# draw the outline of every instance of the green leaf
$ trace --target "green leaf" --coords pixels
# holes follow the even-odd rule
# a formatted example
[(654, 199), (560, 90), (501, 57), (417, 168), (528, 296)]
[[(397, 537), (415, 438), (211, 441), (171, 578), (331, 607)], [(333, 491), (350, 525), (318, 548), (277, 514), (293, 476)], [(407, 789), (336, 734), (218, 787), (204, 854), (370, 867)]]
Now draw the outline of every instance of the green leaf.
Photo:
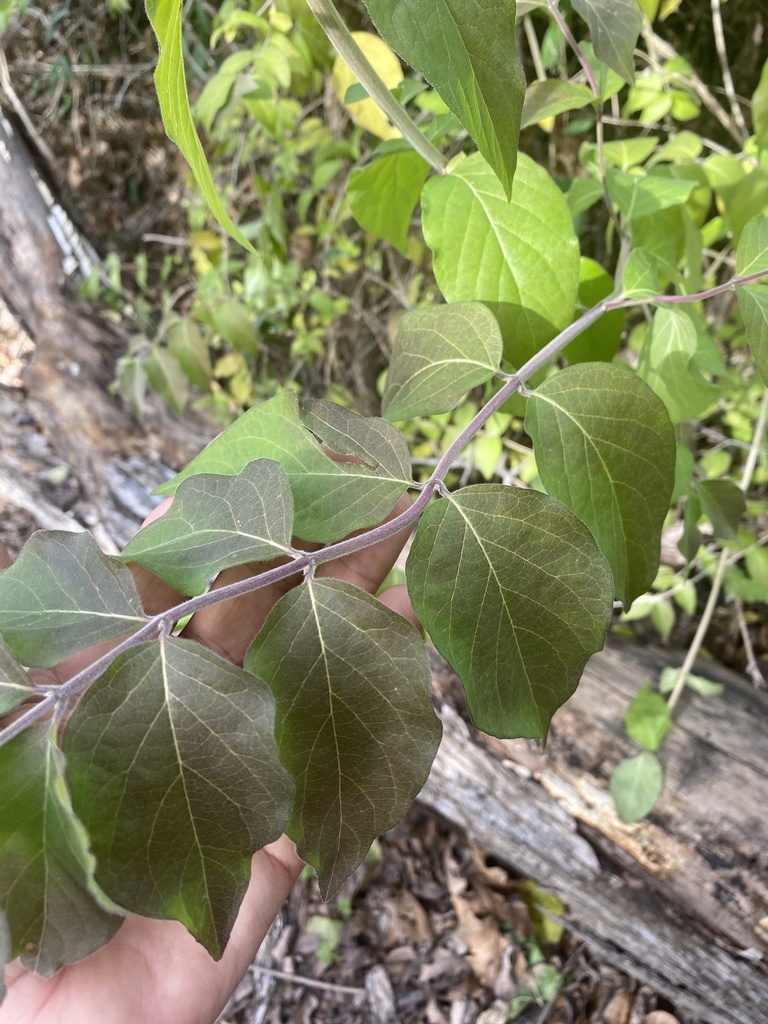
[(743, 228), (738, 244), (736, 258), (736, 276), (745, 276), (764, 271), (768, 276), (768, 215), (760, 214), (751, 218)]
[(647, 750), (654, 751), (658, 749), (672, 726), (673, 722), (669, 706), (660, 693), (655, 690), (646, 682), (625, 712), (624, 721), (628, 735)]
[(746, 501), (744, 493), (735, 482), (725, 479), (708, 479), (696, 482), (694, 490), (702, 511), (709, 519), (712, 524), (715, 537), (722, 539), (732, 539), (736, 537), (739, 524), (746, 513)]
[(199, 325), (187, 317), (175, 324), (168, 332), (168, 348), (178, 362), (190, 383), (204, 391), (208, 390), (212, 376), (212, 369), (209, 349)]
[(205, 199), (219, 224), (234, 238), (253, 253), (255, 250), (227, 214), (221, 201), (209, 167), (205, 153), (194, 126), (186, 86), (182, 37), (182, 23), (183, 5), (177, 0), (146, 0), (147, 14), (160, 46), (160, 56), (155, 73), (155, 81), (162, 117), (167, 134), (179, 147), (189, 164)]
[(146, 916), (179, 919), (217, 960), (223, 951), (249, 880), (253, 852), (279, 837), (290, 815), (292, 784), (279, 760), (273, 736), (274, 704), (267, 688), (257, 678), (190, 641), (172, 637), (138, 646), (118, 657), (80, 702), (63, 734), (73, 806), (88, 830), (97, 860), (96, 879), (108, 895), (126, 909)]
[(389, 153), (375, 160), (369, 166), (352, 171), (350, 175), (346, 193), (353, 215), (363, 229), (388, 242), (403, 254), (407, 256), (407, 237), (412, 215), (418, 201), (422, 187), (429, 174), (429, 165), (417, 152), (409, 151)]
[(572, 0), (573, 9), (586, 21), (589, 26), (596, 55), (629, 84), (634, 83), (634, 50), (642, 25), (642, 15), (636, 0)]
[(649, 251), (641, 247), (632, 250), (627, 261), (624, 272), (622, 294), (624, 298), (654, 298), (664, 293), (659, 278), (655, 261)]
[(666, 406), (673, 424), (698, 416), (716, 397), (718, 392), (700, 374), (694, 360), (698, 347), (698, 337), (695, 325), (687, 313), (664, 305), (656, 310), (650, 330), (646, 334), (645, 342), (641, 351), (637, 373), (650, 385)]
[(587, 86), (558, 79), (547, 79), (542, 81), (533, 81), (527, 87), (522, 111), (521, 128), (536, 124), (545, 119), (573, 109), (580, 109), (595, 101), (592, 92)]
[(751, 116), (754, 134), (759, 148), (764, 149), (768, 148), (768, 59), (763, 65), (759, 83), (752, 96), (751, 103)]
[(422, 193), (422, 214), (425, 239), (434, 253), (434, 270), (439, 287), (448, 302), (479, 300), (487, 305), (500, 324), (507, 358), (518, 367), (571, 321), (578, 284), (579, 264), (578, 244), (565, 200), (547, 172), (521, 153), (509, 203), (492, 172), (478, 153), (461, 160), (450, 174), (430, 178)]
[[(233, 476), (240, 473), (249, 462), (264, 458), (283, 463), (293, 494), (295, 510), (294, 532), (305, 541), (330, 542), (360, 528), (375, 525), (383, 519), (410, 484), (410, 465), (407, 447), (399, 430), (380, 418), (367, 419), (327, 402), (308, 402), (300, 419), (296, 393), (288, 388), (269, 400), (254, 406), (205, 448), (181, 473), (155, 491), (171, 495), (185, 478), (203, 473)], [(336, 462), (323, 451), (319, 442), (325, 443), (336, 454), (353, 457), (352, 461)]]
[(150, 351), (145, 362), (145, 370), (150, 387), (165, 400), (174, 412), (180, 416), (183, 412), (189, 396), (189, 380), (176, 357), (168, 350), (159, 346), (154, 346)]
[(465, 302), (414, 309), (406, 313), (400, 321), (394, 344), (382, 405), (383, 412), (391, 421), (446, 412), (456, 407), (470, 389), (491, 379), (499, 367), (502, 355), (502, 339), (498, 324), (491, 312), (481, 303)]
[(584, 363), (564, 369), (543, 383), (529, 399), (525, 427), (532, 439), (541, 481), (549, 493), (561, 500), (588, 526), (613, 570), (616, 594), (628, 608), (634, 598), (648, 591), (658, 569), (661, 531), (673, 491), (676, 451), (674, 432), (662, 401), (630, 369), (618, 364)]
[(504, 194), (509, 198), (516, 164), (521, 111), (526, 83), (516, 49), (514, 0), (500, 4), (493, 0), (365, 0), (366, 6), (380, 34), (401, 57), (433, 86), (450, 110), (466, 128), (483, 156), (499, 179)]
[(612, 611), (613, 583), (609, 568), (588, 530), (565, 505), (541, 493), (491, 484), (469, 486), (431, 505), (422, 518), (407, 563), (407, 582), (413, 606), (439, 651), (457, 671), (466, 689), (470, 713), (477, 727), (498, 736), (545, 737), (554, 711), (574, 692), (587, 659), (602, 647)]
[(0, 573), (0, 633), (16, 657), (26, 666), (48, 666), (91, 645), (131, 633), (145, 622), (142, 606), (130, 572), (119, 560), (104, 555), (90, 534), (61, 531), (38, 531), (27, 541), (15, 563)]
[(129, 542), (120, 557), (127, 562), (137, 562), (164, 580), (180, 593), (188, 595), (202, 593), (212, 577), (222, 569), (285, 554), (289, 549), (292, 534), (293, 502), (287, 476), (279, 463), (261, 459), (250, 463), (237, 477), (203, 474), (188, 478), (181, 483), (171, 508), (161, 517), (139, 531)]
[(34, 692), (34, 684), (23, 667), (14, 657), (9, 647), (0, 635), (0, 716), (6, 714), (18, 706)]
[(47, 977), (66, 964), (82, 958), (108, 941), (123, 921), (120, 915), (108, 913), (98, 904), (93, 884), (94, 860), (89, 851), (84, 829), (74, 814), (63, 779), (63, 758), (51, 741), (50, 726), (34, 726), (0, 747), (0, 848), (0, 906), (4, 909), (11, 934), (11, 956), (21, 956), (25, 966)]
[[(748, 343), (757, 367), (764, 381), (768, 386), (768, 284), (760, 283), (738, 287), (736, 290)], [(743, 276), (763, 271), (768, 275), (768, 216), (761, 214), (748, 221), (741, 234), (737, 248), (736, 275)]]
[(254, 316), (243, 302), (234, 298), (229, 298), (216, 308), (212, 314), (212, 320), (215, 330), (236, 349), (250, 355), (255, 355), (259, 348), (259, 335), (254, 322)]
[(659, 136), (642, 136), (635, 138), (620, 139), (604, 143), (603, 151), (606, 161), (611, 165), (625, 171), (646, 161), (654, 151), (659, 141)]
[[(689, 673), (686, 679), (686, 686), (703, 696), (720, 696), (724, 690), (723, 684), (700, 676)], [(676, 686), (680, 673), (680, 669), (668, 667), (661, 671), (659, 683), (659, 689), (662, 694), (672, 692)]]
[(621, 213), (629, 220), (656, 214), (660, 211), (686, 203), (697, 184), (691, 181), (645, 175), (637, 175), (610, 168), (606, 171), (609, 193)]
[[(610, 361), (616, 353), (621, 342), (625, 316), (624, 309), (615, 309), (603, 314), (599, 319), (565, 347), (562, 354), (571, 364), (580, 362), (600, 360)], [(588, 309), (593, 307), (606, 298), (614, 291), (614, 279), (597, 262), (586, 257), (582, 257), (580, 263), (580, 276), (577, 300), (579, 306)]]
[(622, 761), (616, 767), (610, 781), (610, 789), (619, 818), (626, 823), (632, 823), (640, 820), (648, 814), (657, 802), (663, 792), (663, 772), (660, 762), (654, 753), (644, 750), (642, 753)]
[(315, 578), (289, 592), (274, 607), (246, 656), (246, 667), (268, 681), (277, 704), (276, 735), (280, 755), (298, 783), (290, 833), (303, 857), (317, 869), (323, 898), (329, 898), (366, 855), (373, 839), (398, 821), (423, 785), (438, 747), (441, 729), (431, 703), (431, 674), (423, 640), (411, 625), (366, 593), (344, 582)]

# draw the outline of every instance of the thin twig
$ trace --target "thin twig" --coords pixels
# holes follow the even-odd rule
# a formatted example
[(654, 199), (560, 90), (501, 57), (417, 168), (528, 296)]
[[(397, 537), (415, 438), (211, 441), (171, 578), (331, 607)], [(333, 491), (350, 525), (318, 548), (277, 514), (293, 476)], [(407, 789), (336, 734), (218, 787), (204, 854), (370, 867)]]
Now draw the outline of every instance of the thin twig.
[(600, 91), (592, 67), (577, 42), (558, 7), (557, 0), (547, 0), (547, 6), (558, 26), (584, 71), (595, 99), (600, 100)]
[(750, 136), (735, 90), (728, 59), (724, 33), (720, 0), (710, 0), (712, 14), (714, 38), (720, 64), (724, 88), (728, 99), (733, 119), (742, 134), (741, 145)]
[(763, 689), (768, 685), (757, 661), (745, 617), (742, 599), (736, 598), (735, 605), (738, 626), (744, 647), (746, 660), (745, 669), (756, 689)]
[(367, 991), (362, 988), (331, 983), (259, 965), (255, 963), (251, 965), (251, 970), (257, 971), (270, 977), (302, 986), (339, 994), (348, 995), (358, 998), (367, 999)]

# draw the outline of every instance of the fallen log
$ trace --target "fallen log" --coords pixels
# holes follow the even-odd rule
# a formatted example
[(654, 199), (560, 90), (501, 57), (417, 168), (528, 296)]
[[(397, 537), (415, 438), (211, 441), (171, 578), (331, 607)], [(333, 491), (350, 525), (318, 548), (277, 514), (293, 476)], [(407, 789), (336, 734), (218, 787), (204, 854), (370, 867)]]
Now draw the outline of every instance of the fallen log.
[[(629, 826), (617, 819), (607, 786), (611, 770), (623, 757), (638, 752), (623, 731), (623, 712), (641, 685), (671, 661), (668, 652), (615, 643), (591, 660), (576, 695), (556, 714), (546, 749), (526, 740), (501, 741), (479, 735), (448, 702), (441, 707), (445, 738), (420, 801), (463, 829), (471, 840), (501, 862), (557, 894), (568, 908), (563, 922), (601, 957), (666, 995), (678, 1008), (709, 1024), (763, 1024), (768, 1018), (768, 770), (765, 757), (768, 697), (731, 672), (707, 662), (696, 670), (726, 685), (720, 698), (702, 698), (689, 691), (680, 704), (676, 722), (660, 753), (665, 771), (664, 796), (646, 820)], [(456, 682), (451, 670), (438, 658), (433, 669), (438, 693), (456, 694)]]

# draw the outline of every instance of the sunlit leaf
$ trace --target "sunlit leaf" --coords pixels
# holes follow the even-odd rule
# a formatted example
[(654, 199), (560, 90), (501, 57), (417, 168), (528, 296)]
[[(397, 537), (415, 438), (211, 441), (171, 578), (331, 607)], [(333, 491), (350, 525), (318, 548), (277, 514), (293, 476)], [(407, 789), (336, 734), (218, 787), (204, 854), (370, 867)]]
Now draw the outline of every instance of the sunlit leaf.
[[(764, 381), (768, 386), (768, 276), (764, 282), (736, 288), (740, 310), (744, 321), (747, 340), (757, 367)], [(763, 271), (768, 275), (768, 215), (762, 214), (749, 220), (742, 231), (737, 248), (736, 275), (744, 276)]]
[(629, 220), (652, 215), (669, 208), (685, 204), (696, 186), (696, 182), (671, 178), (631, 174), (627, 172), (609, 168), (607, 174), (609, 193), (621, 213)]
[(464, 682), (471, 716), (478, 728), (498, 736), (545, 737), (554, 711), (574, 692), (587, 659), (602, 647), (612, 610), (613, 584), (610, 570), (587, 528), (560, 501), (540, 493), (495, 484), (469, 486), (429, 507), (420, 522), (407, 565), (408, 588), (415, 609), (438, 650), (449, 661)]
[(636, 822), (645, 817), (656, 804), (663, 791), (663, 771), (660, 763), (655, 754), (649, 751), (644, 751), (639, 754), (621, 761), (614, 770), (610, 780), (610, 790), (620, 819), (626, 823)]
[(14, 654), (26, 666), (48, 666), (90, 645), (130, 633), (145, 621), (141, 604), (130, 571), (116, 559), (104, 555), (90, 534), (61, 531), (39, 531), (31, 536), (13, 566), (0, 572), (0, 633)]
[[(400, 131), (391, 124), (386, 116), (372, 99), (364, 98), (350, 102), (346, 99), (348, 90), (357, 82), (356, 77), (340, 56), (337, 56), (333, 67), (332, 83), (339, 100), (344, 103), (352, 119), (364, 129), (382, 139), (393, 139), (400, 136)], [(372, 33), (360, 31), (352, 33), (352, 37), (387, 88), (393, 90), (403, 79), (403, 71), (398, 59), (384, 40)]]
[(521, 128), (536, 124), (545, 119), (570, 110), (579, 109), (595, 101), (592, 92), (587, 86), (558, 79), (547, 79), (542, 81), (533, 81), (527, 87), (522, 111)]
[(599, 58), (620, 75), (627, 83), (632, 84), (635, 76), (634, 65), (634, 50), (642, 25), (642, 16), (637, 0), (572, 0), (573, 8), (589, 25), (595, 52)]
[(118, 658), (82, 699), (65, 731), (64, 745), (73, 804), (90, 835), (97, 861), (96, 880), (110, 897), (133, 913), (180, 920), (216, 959), (223, 951), (249, 880), (252, 853), (281, 835), (290, 813), (293, 786), (278, 757), (273, 736), (274, 704), (268, 690), (258, 679), (193, 642), (173, 637), (135, 647)]
[(351, 171), (346, 193), (354, 217), (363, 228), (375, 236), (388, 242), (406, 255), (408, 229), (423, 185), (429, 173), (429, 164), (417, 153), (409, 149), (407, 151), (388, 153), (376, 159), (370, 165)]
[[(268, 401), (255, 405), (219, 436), (177, 476), (157, 489), (157, 493), (172, 494), (184, 479), (202, 473), (237, 475), (255, 459), (269, 459), (282, 463), (289, 479), (295, 507), (294, 533), (306, 541), (330, 542), (360, 528), (374, 525), (384, 518), (410, 482), (410, 467), (407, 447), (401, 434), (390, 424), (379, 418), (367, 419), (327, 402), (309, 402), (301, 419), (295, 391), (286, 389)], [(321, 449), (320, 440), (338, 455), (355, 457), (344, 461), (335, 461)]]
[(5, 641), (0, 636), (0, 716), (5, 715), (19, 705), (34, 692), (34, 685), (23, 667), (15, 658)]
[(623, 719), (628, 735), (647, 750), (656, 751), (673, 725), (671, 713), (667, 701), (646, 682), (626, 711)]
[(83, 828), (72, 810), (62, 774), (63, 758), (51, 741), (50, 726), (33, 726), (0, 747), (0, 906), (5, 912), (11, 935), (11, 956), (21, 956), (26, 966), (48, 977), (65, 964), (80, 959), (108, 941), (122, 922), (121, 916), (105, 912), (91, 892), (94, 863)]
[(498, 369), (502, 355), (502, 340), (498, 322), (483, 303), (466, 302), (418, 308), (407, 312), (399, 322), (381, 407), (388, 419), (399, 420), (445, 412), (454, 408), (472, 387), (488, 381)]
[(146, 0), (147, 15), (159, 42), (160, 55), (155, 74), (155, 82), (165, 129), (170, 138), (178, 145), (189, 164), (205, 199), (218, 222), (239, 242), (253, 252), (252, 246), (226, 213), (210, 170), (207, 159), (193, 122), (185, 78), (182, 32), (183, 5), (177, 0)]
[(578, 283), (579, 248), (565, 199), (545, 170), (521, 153), (509, 203), (491, 169), (478, 153), (461, 161), (450, 174), (428, 179), (421, 196), (425, 239), (434, 252), (434, 270), (440, 288), (447, 301), (483, 301), (494, 314), (501, 328), (507, 358), (518, 367), (571, 321)]
[(183, 594), (201, 594), (212, 577), (222, 569), (284, 554), (291, 542), (293, 503), (287, 476), (279, 463), (261, 459), (251, 463), (236, 477), (205, 474), (187, 478), (180, 484), (171, 508), (161, 517), (142, 529), (129, 541), (122, 554), (122, 560), (138, 562)]
[(525, 82), (516, 47), (514, 0), (501, 4), (491, 0), (365, 0), (366, 6), (379, 32), (394, 50), (435, 88), (450, 110), (466, 128), (483, 156), (500, 180), (502, 194), (509, 197), (517, 158), (517, 147)]
[(337, 580), (314, 579), (286, 594), (273, 609), (246, 656), (245, 666), (269, 683), (277, 704), (276, 736), (281, 757), (297, 781), (296, 801), (289, 832), (303, 857), (317, 869), (323, 898), (329, 898), (364, 857), (375, 837), (398, 822), (426, 779), (442, 732), (431, 703), (431, 675), (423, 640), (411, 625), (363, 591)]
[[(685, 685), (702, 696), (720, 696), (724, 690), (723, 684), (694, 674), (687, 673)], [(680, 669), (669, 666), (661, 671), (659, 683), (659, 689), (662, 694), (672, 692), (675, 688), (679, 679)]]
[(529, 399), (525, 426), (534, 443), (534, 450), (541, 479), (548, 492), (566, 503), (591, 530), (613, 570), (616, 594), (627, 606), (652, 585), (658, 567), (661, 531), (669, 506), (674, 480), (676, 452), (674, 431), (663, 403), (646, 384), (629, 369), (618, 364), (586, 363), (566, 368), (544, 382)]
[(768, 148), (768, 58), (763, 65), (759, 83), (752, 96), (751, 105), (751, 119), (758, 146), (763, 149)]
[(651, 254), (645, 248), (639, 247), (631, 251), (624, 270), (622, 294), (626, 298), (651, 298), (663, 294), (655, 262)]

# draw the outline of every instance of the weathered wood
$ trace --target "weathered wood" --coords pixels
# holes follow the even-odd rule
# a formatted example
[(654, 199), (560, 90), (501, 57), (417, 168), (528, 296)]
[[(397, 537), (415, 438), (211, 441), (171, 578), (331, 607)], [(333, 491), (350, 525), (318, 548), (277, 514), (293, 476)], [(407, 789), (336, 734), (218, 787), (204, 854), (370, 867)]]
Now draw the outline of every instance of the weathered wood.
[[(591, 660), (577, 693), (555, 717), (546, 751), (529, 741), (499, 741), (480, 736), (447, 703), (441, 711), (446, 736), (420, 801), (465, 829), (471, 840), (521, 874), (556, 892), (567, 906), (566, 923), (600, 955), (669, 997), (680, 1008), (711, 1024), (761, 1024), (768, 1019), (768, 768), (765, 761), (768, 696), (752, 689), (743, 679), (715, 666), (701, 665), (698, 670), (725, 683), (725, 694), (713, 699), (687, 694), (660, 754), (665, 770), (665, 795), (646, 821), (626, 826), (615, 815), (607, 785), (611, 771), (621, 758), (637, 751), (623, 732), (622, 714), (642, 683), (671, 662), (668, 652), (614, 645)], [(455, 678), (443, 662), (436, 661), (434, 675), (439, 693), (455, 693)]]

